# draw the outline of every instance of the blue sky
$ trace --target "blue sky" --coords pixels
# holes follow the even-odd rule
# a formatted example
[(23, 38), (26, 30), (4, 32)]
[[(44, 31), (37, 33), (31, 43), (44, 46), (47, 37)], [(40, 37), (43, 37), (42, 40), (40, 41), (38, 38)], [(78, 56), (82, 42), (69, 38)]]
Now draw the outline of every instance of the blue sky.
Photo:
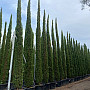
[[(50, 17), (50, 27), (51, 25), (51, 20), (56, 18), (57, 16), (58, 22), (58, 27), (59, 33), (59, 37), (61, 37), (61, 30), (63, 30), (65, 37), (68, 30), (69, 33), (70, 31), (71, 37), (72, 37), (76, 40), (82, 44), (86, 43), (89, 49), (90, 47), (90, 13), (89, 9), (81, 10), (81, 7), (80, 0), (72, 0), (74, 1), (70, 0), (41, 0), (41, 27), (42, 29), (42, 24), (43, 14), (44, 8), (46, 11), (46, 17), (47, 17), (49, 13)], [(6, 25), (8, 26), (11, 13), (12, 13), (13, 17), (13, 30), (15, 29), (16, 23), (16, 19), (17, 13), (16, 15), (17, 9), (17, 4), (18, 0), (0, 0), (0, 7), (2, 7), (3, 11), (3, 27), (4, 29), (4, 24), (6, 20), (8, 24)], [(36, 16), (37, 12), (37, 4), (38, 0), (31, 0), (31, 8), (32, 14), (31, 12), (32, 22), (32, 27), (34, 32), (36, 32), (36, 24), (37, 22), (36, 23), (37, 14)], [(23, 31), (25, 31), (26, 19), (27, 12), (27, 8), (28, 0), (21, 0), (22, 2), (22, 17)]]

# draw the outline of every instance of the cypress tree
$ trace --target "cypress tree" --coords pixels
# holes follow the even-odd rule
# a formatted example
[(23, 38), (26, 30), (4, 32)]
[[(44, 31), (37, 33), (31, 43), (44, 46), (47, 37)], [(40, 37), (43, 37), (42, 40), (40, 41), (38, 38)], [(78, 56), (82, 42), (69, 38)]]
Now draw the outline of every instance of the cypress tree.
[(56, 33), (57, 45), (57, 50), (58, 62), (59, 69), (60, 75), (60, 79), (62, 79), (63, 75), (62, 77), (63, 72), (61, 59), (60, 49), (59, 42), (58, 30), (57, 25), (57, 18), (55, 21), (55, 27)]
[(84, 75), (88, 74), (87, 73), (88, 64), (87, 61), (87, 47), (85, 43), (84, 45)]
[(1, 35), (2, 27), (2, 9), (1, 7), (0, 18), (0, 45), (1, 43), (1, 37), (2, 33)]
[(64, 41), (63, 32), (61, 30), (61, 53), (62, 63), (64, 75), (63, 74), (63, 78), (64, 80), (67, 76), (66, 71), (66, 66), (65, 53), (65, 48)]
[(45, 19), (45, 9), (44, 11), (43, 22), (43, 26), (42, 39), (42, 64), (43, 78), (43, 82), (46, 83), (47, 83), (49, 78), (48, 65), (48, 59), (47, 46), (47, 39), (46, 34), (46, 30), (45, 26), (46, 28)]
[(14, 87), (18, 89), (18, 88), (22, 88), (23, 82), (23, 43), (22, 30), (21, 16), (21, 0), (18, 0), (18, 4), (17, 13), (17, 24), (15, 29), (16, 33), (15, 43), (14, 56), (14, 65), (13, 70), (14, 68), (13, 73), (13, 79)]
[(12, 16), (11, 14), (9, 26), (8, 29), (8, 31), (6, 39), (6, 43), (5, 48), (4, 56), (2, 64), (2, 68), (1, 73), (2, 71), (2, 77), (1, 75), (2, 79), (1, 77), (2, 81), (3, 84), (7, 82), (5, 81), (8, 81), (9, 68), (11, 55), (11, 37), (12, 23)]
[(25, 70), (24, 68), (25, 71), (24, 72), (25, 76), (24, 74), (24, 79), (26, 87), (31, 87), (29, 86), (33, 85), (34, 78), (33, 77), (33, 67), (34, 69), (33, 64), (33, 43), (32, 45), (33, 41), (33, 35), (31, 27), (31, 18), (30, 5), (30, 0), (29, 0), (27, 10), (27, 19), (26, 26), (25, 35), (24, 48), (24, 53), (26, 61), (25, 66)]
[(67, 33), (67, 40), (66, 51), (65, 49), (66, 53), (66, 60), (67, 72), (67, 78), (70, 78), (70, 66), (69, 53), (69, 46), (68, 35), (68, 31)]
[(6, 34), (6, 29), (7, 23), (5, 21), (5, 26), (3, 38), (1, 50), (0, 55), (0, 83), (2, 83), (1, 77), (2, 79), (1, 75), (2, 77), (2, 72), (1, 72), (3, 64), (2, 66), (2, 63), (4, 58), (5, 46)]
[(59, 81), (60, 80), (60, 76), (58, 64), (58, 59), (56, 47), (56, 42), (54, 36), (54, 32), (53, 23), (53, 19), (52, 21), (52, 39), (53, 51), (53, 58), (54, 70), (54, 77), (56, 81)]
[(76, 56), (75, 52), (76, 48), (75, 41), (73, 37), (73, 66), (74, 64), (73, 70), (73, 74), (75, 78), (75, 69), (76, 63), (75, 65)]
[(76, 56), (75, 61), (75, 77), (79, 76), (78, 75), (78, 70), (77, 63), (78, 53), (77, 55), (78, 47), (77, 41), (76, 39), (75, 51), (75, 58)]
[(90, 52), (88, 48), (88, 68), (87, 73), (90, 74)]
[(38, 0), (38, 6), (37, 19), (37, 23), (36, 36), (36, 68), (35, 72), (36, 70), (35, 75), (36, 83), (38, 84), (42, 83), (42, 78), (43, 80), (42, 73), (42, 66), (41, 53), (41, 36), (40, 23), (40, 0)]
[(48, 14), (47, 25), (47, 44), (48, 56), (48, 61), (49, 73), (49, 82), (53, 82), (54, 80), (54, 76), (53, 63), (53, 59), (52, 50), (50, 37), (49, 30), (49, 16)]

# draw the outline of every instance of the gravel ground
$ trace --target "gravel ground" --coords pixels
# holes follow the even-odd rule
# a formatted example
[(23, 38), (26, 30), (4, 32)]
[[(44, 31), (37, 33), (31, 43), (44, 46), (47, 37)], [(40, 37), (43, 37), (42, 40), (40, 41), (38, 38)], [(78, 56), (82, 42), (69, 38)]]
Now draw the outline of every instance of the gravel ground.
[(66, 86), (58, 87), (60, 88), (52, 89), (53, 90), (90, 90), (90, 77), (88, 78), (87, 78), (83, 80), (78, 81), (67, 85)]

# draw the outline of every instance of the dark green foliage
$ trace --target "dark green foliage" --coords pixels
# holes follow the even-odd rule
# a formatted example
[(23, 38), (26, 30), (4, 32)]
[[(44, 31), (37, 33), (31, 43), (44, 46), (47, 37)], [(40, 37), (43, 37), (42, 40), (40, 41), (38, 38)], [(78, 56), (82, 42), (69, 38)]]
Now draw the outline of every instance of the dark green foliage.
[(1, 35), (2, 27), (2, 9), (1, 7), (0, 16), (0, 45), (1, 43), (1, 39), (2, 33)]
[(7, 37), (6, 38), (6, 42), (4, 55), (2, 65), (2, 71), (1, 69), (2, 74), (1, 79), (2, 79), (2, 83), (5, 84), (6, 82), (7, 81), (8, 81), (9, 68), (10, 64), (11, 52), (11, 37), (12, 23), (12, 14), (10, 20), (10, 21), (8, 29)]
[(24, 54), (26, 61), (24, 71), (24, 79), (26, 87), (31, 87), (29, 86), (33, 85), (34, 78), (33, 77), (33, 67), (34, 69), (33, 64), (33, 35), (31, 25), (31, 19), (30, 6), (30, 0), (29, 0), (27, 10), (27, 19), (26, 26), (25, 35), (24, 48)]
[(17, 13), (17, 24), (15, 29), (16, 33), (15, 43), (14, 54), (14, 65), (13, 70), (14, 68), (13, 73), (13, 79), (14, 87), (17, 88), (22, 88), (23, 82), (23, 42), (22, 33), (22, 29), (21, 16), (21, 0), (18, 0), (18, 4)]
[(88, 48), (88, 57), (87, 55), (88, 61), (88, 68), (87, 73), (90, 74), (90, 52)]
[(61, 30), (61, 56), (62, 60), (63, 72), (64, 73), (63, 78), (64, 80), (67, 76), (66, 65), (65, 52), (65, 43), (64, 45), (65, 41), (64, 43), (65, 39), (63, 36), (63, 32)]
[(58, 64), (58, 59), (56, 47), (56, 42), (54, 36), (54, 32), (53, 23), (53, 19), (52, 21), (52, 39), (53, 51), (53, 60), (54, 72), (54, 77), (56, 81), (59, 81), (60, 80), (60, 76)]
[(43, 82), (46, 83), (48, 82), (49, 76), (48, 63), (48, 59), (47, 46), (47, 39), (46, 34), (46, 30), (45, 26), (46, 28), (45, 24), (46, 26), (45, 21), (45, 9), (44, 12), (43, 23), (43, 27), (42, 38), (42, 42), (41, 43), (42, 47), (41, 52), (42, 50), (42, 64), (43, 78)]
[(4, 57), (5, 47), (6, 34), (6, 29), (7, 23), (5, 21), (5, 26), (3, 38), (2, 45), (0, 53), (0, 83), (2, 83), (1, 77), (2, 79), (1, 75), (2, 77), (2, 71), (1, 73), (2, 67), (4, 65), (2, 65)]
[(48, 56), (48, 61), (49, 73), (49, 82), (53, 82), (54, 80), (54, 76), (53, 63), (53, 59), (52, 50), (50, 37), (49, 30), (49, 16), (48, 14), (47, 25), (47, 44)]
[(57, 45), (57, 50), (58, 62), (59, 69), (60, 75), (60, 79), (62, 79), (63, 75), (62, 77), (63, 73), (63, 71), (62, 67), (63, 69), (62, 64), (60, 51), (59, 40), (58, 32), (57, 23), (57, 18), (55, 21), (55, 27), (56, 33)]
[(84, 44), (84, 73), (86, 76), (87, 72), (88, 64), (87, 59), (88, 61), (87, 55), (87, 51), (88, 53), (86, 44)]
[(35, 75), (36, 83), (38, 84), (42, 83), (42, 78), (43, 80), (42, 73), (42, 66), (41, 53), (41, 36), (40, 23), (40, 0), (38, 0), (38, 6), (37, 19), (37, 23), (36, 36), (36, 68)]
[(65, 45), (66, 58), (67, 71), (67, 78), (70, 78), (70, 66), (69, 53), (69, 46), (68, 35), (68, 31), (67, 33), (67, 45)]

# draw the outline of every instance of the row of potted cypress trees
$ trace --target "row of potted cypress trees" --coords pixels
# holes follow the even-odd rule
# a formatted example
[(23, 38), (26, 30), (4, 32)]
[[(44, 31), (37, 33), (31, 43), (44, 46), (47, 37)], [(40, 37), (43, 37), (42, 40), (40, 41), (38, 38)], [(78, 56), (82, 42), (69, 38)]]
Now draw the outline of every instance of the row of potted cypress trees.
[[(38, 0), (37, 22), (36, 33), (36, 44), (34, 47), (34, 35), (31, 24), (31, 17), (30, 4), (30, 0), (28, 1), (27, 12), (27, 16), (25, 32), (24, 47), (23, 44), (23, 35), (22, 37), (23, 31), (21, 19), (21, 0), (18, 0), (17, 15), (17, 20), (15, 29), (16, 33), (15, 45), (14, 50), (13, 66), (12, 75), (12, 83), (13, 83), (15, 88), (22, 88), (24, 82), (25, 87), (29, 88), (33, 86), (34, 86), (34, 81), (36, 85), (40, 85), (55, 82), (57, 82), (64, 79), (70, 78), (74, 78), (78, 76), (82, 76), (88, 74), (90, 74), (90, 52), (85, 43), (82, 47), (82, 45), (73, 39), (71, 37), (69, 33), (67, 31), (67, 36), (66, 38), (63, 34), (63, 31), (61, 31), (61, 46), (60, 48), (60, 43), (57, 24), (57, 19), (55, 19), (55, 34), (54, 31), (54, 23), (52, 19), (51, 36), (50, 38), (49, 21), (49, 14), (47, 20), (46, 19), (46, 14), (44, 9), (43, 23), (42, 34), (41, 36), (40, 17), (40, 0)], [(2, 43), (1, 45), (1, 39), (2, 21), (2, 10), (1, 8), (0, 15), (0, 42), (1, 46), (0, 51), (0, 84), (5, 84), (8, 80), (9, 69), (11, 52), (12, 48), (11, 49), (12, 44), (11, 42), (12, 18), (12, 14), (10, 18), (10, 23), (9, 23), (7, 35), (6, 34), (6, 30), (7, 24), (5, 21), (5, 26), (3, 38)], [(56, 40), (55, 38), (56, 35)], [(24, 60), (23, 58), (24, 56)], [(35, 67), (35, 71), (34, 69)]]

